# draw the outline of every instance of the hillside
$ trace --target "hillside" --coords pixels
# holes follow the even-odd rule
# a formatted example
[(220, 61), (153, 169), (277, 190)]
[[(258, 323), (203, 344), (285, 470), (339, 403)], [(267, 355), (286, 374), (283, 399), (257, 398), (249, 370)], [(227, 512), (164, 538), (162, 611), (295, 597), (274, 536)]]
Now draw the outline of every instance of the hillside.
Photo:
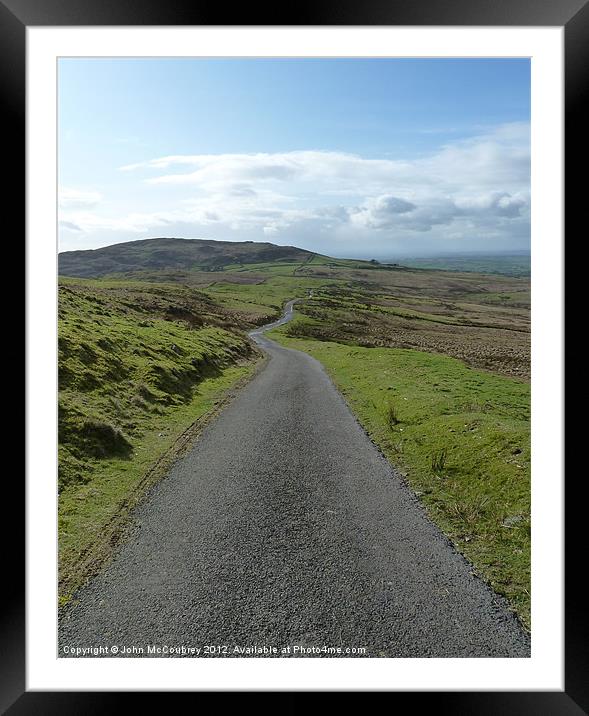
[(252, 373), (259, 355), (241, 330), (248, 325), (237, 312), (231, 312), (213, 303), (206, 295), (187, 287), (61, 277), (59, 291), (58, 365), (59, 369), (59, 467), (58, 476), (60, 547), (59, 565), (61, 597), (70, 594), (105, 560), (125, 523), (132, 508), (157, 477), (163, 458), (177, 450), (187, 430), (193, 436), (205, 419), (224, 400), (228, 390)]
[(153, 424), (163, 424), (163, 416), (193, 399), (198, 385), (207, 378), (220, 375), (227, 367), (253, 359), (252, 347), (240, 330), (239, 314), (226, 311), (198, 292), (177, 287), (172, 291), (160, 286), (126, 284), (119, 286), (62, 278), (59, 289), (59, 398), (60, 488), (72, 483), (87, 480), (89, 472), (108, 457), (125, 457), (132, 453), (135, 441)]
[(155, 238), (117, 244), (97, 249), (64, 252), (59, 254), (59, 274), (65, 276), (95, 278), (115, 273), (126, 273), (138, 271), (168, 269), (217, 271), (226, 266), (282, 261), (304, 262), (316, 254), (291, 246), (278, 246), (270, 243), (246, 242), (231, 242), (197, 239)]

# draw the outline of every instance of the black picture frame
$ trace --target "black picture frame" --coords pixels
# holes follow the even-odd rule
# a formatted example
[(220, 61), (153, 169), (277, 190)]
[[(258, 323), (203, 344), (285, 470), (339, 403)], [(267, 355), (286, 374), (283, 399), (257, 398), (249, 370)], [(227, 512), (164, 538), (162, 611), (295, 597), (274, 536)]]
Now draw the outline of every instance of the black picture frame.
[[(254, 7), (249, 4), (236, 5), (229, 13), (221, 3), (189, 2), (164, 3), (159, 0), (0, 0), (0, 93), (6, 146), (11, 150), (8, 175), (13, 179), (5, 188), (6, 204), (17, 221), (26, 214), (24, 193), (26, 28), (30, 26), (148, 25), (308, 25), (495, 26), (563, 26), (565, 35), (565, 174), (567, 190), (565, 205), (567, 229), (581, 224), (586, 182), (575, 179), (583, 175), (581, 163), (588, 154), (586, 123), (581, 120), (580, 108), (588, 93), (589, 41), (589, 3), (585, 0), (401, 0), (316, 0), (285, 7)], [(566, 484), (565, 533), (567, 548), (565, 558), (565, 690), (561, 692), (437, 692), (386, 693), (392, 706), (409, 697), (413, 708), (420, 707), (444, 714), (561, 715), (589, 713), (589, 669), (585, 588), (583, 584), (585, 573), (578, 545), (584, 545), (585, 504), (581, 497), (584, 481), (582, 472)], [(4, 550), (4, 571), (9, 574), (13, 592), (5, 591), (1, 617), (0, 652), (0, 710), (13, 716), (24, 714), (111, 714), (129, 708), (137, 693), (30, 692), (25, 688), (25, 627), (24, 544), (20, 552), (14, 543)], [(299, 709), (306, 694), (296, 693), (282, 699), (281, 709), (293, 712)], [(13, 481), (14, 495), (5, 494), (6, 505), (22, 501), (22, 487)], [(171, 694), (149, 693), (151, 706), (157, 708)], [(240, 709), (253, 702), (252, 695), (239, 695)]]

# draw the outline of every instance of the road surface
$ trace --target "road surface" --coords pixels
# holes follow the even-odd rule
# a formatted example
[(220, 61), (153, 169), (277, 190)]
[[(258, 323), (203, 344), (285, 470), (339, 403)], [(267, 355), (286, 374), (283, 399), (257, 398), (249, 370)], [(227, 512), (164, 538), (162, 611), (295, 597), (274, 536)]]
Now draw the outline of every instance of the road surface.
[[(269, 355), (269, 363), (202, 434), (189, 453), (181, 458), (136, 511), (136, 527), (107, 568), (76, 595), (78, 602), (62, 617), (59, 636), (60, 656), (72, 655), (71, 649), (103, 648), (103, 653), (85, 653), (89, 656), (113, 656), (112, 645), (118, 649), (117, 656), (169, 656), (518, 657), (529, 657), (530, 641), (501, 598), (485, 585), (427, 517), (415, 497), (367, 437), (317, 361), (305, 354), (276, 345), (258, 329), (250, 335)], [(280, 322), (292, 316), (292, 301)]]

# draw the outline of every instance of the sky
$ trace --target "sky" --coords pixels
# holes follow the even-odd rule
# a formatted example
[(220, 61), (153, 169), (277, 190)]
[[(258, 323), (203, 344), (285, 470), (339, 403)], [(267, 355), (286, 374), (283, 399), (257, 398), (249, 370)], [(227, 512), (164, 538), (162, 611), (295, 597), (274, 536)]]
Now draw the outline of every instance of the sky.
[(127, 241), (164, 236), (242, 241), (268, 241), (341, 257), (376, 258), (456, 252), (527, 250), (530, 244), (530, 65), (527, 59), (246, 59), (158, 58), (150, 59), (62, 58), (58, 70), (59, 251), (95, 248)]

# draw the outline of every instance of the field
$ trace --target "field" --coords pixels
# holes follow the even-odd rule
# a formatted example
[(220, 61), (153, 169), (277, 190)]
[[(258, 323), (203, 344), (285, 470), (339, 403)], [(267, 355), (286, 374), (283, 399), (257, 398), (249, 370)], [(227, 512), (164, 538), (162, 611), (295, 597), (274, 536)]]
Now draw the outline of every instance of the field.
[[(525, 624), (529, 625), (530, 517), (529, 377), (530, 373), (530, 280), (524, 276), (432, 270), (326, 257), (290, 249), (276, 260), (234, 259), (227, 246), (223, 253), (197, 265), (182, 253), (183, 266), (146, 266), (96, 278), (61, 278), (59, 303), (60, 461), (60, 597), (66, 602), (77, 586), (103, 562), (128, 521), (129, 511), (172, 460), (187, 428), (192, 436), (203, 419), (221, 405), (229, 390), (252, 374), (260, 359), (245, 331), (278, 317), (286, 300), (299, 298), (297, 319), (273, 334), (282, 343), (309, 352), (323, 363), (369, 435), (403, 474), (434, 520), (496, 590), (507, 597)], [(83, 257), (75, 255), (75, 266), (83, 265)], [(138, 263), (138, 247), (133, 248), (133, 262)]]
[(227, 307), (259, 315), (269, 308), (277, 311), (288, 298), (306, 298), (299, 308), (307, 320), (292, 324), (297, 336), (373, 347), (399, 347), (454, 356), (473, 366), (513, 377), (530, 378), (530, 292), (528, 279), (466, 273), (388, 268), (347, 260), (329, 260), (319, 257), (303, 264), (278, 263), (244, 268), (228, 267), (222, 275), (256, 278), (257, 283), (240, 284), (223, 281), (220, 276), (203, 290), (212, 298)]

